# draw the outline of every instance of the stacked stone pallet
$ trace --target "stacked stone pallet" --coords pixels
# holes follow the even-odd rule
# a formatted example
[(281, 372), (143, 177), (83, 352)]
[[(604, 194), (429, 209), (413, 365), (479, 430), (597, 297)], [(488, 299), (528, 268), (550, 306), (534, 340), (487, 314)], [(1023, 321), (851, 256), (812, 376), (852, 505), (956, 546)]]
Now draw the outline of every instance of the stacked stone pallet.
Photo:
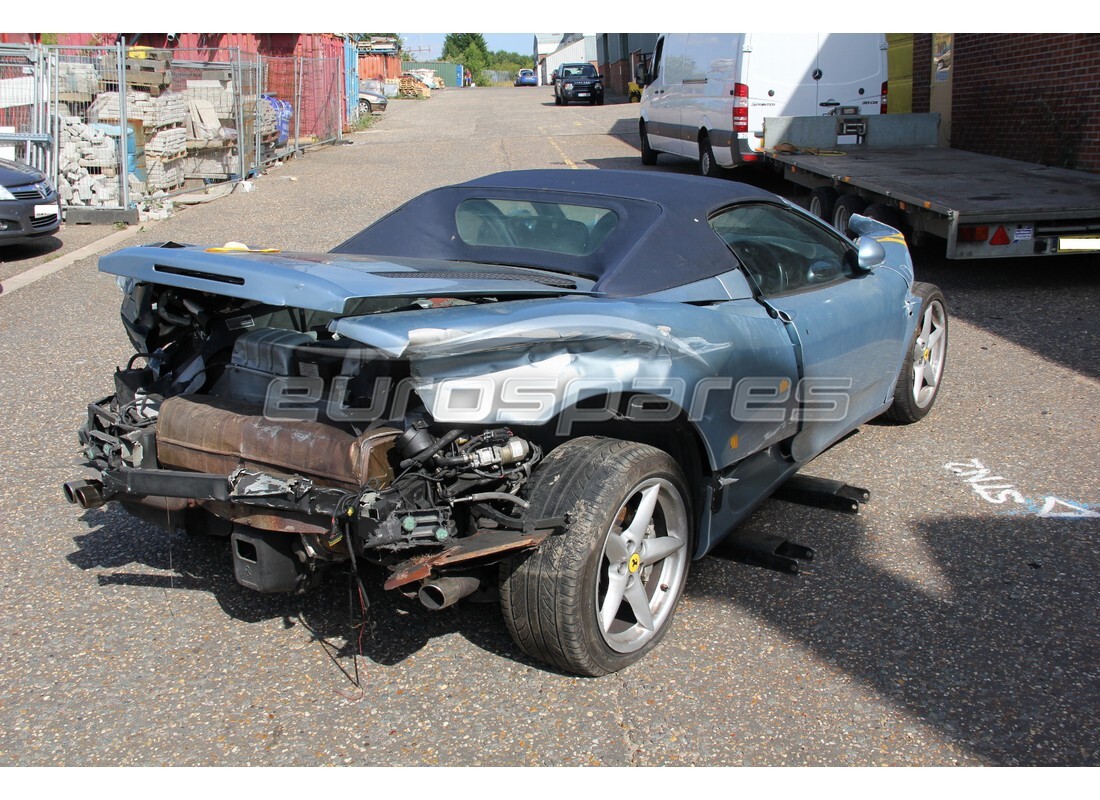
[[(63, 204), (70, 206), (117, 206), (119, 201), (119, 181), (117, 176), (119, 157), (117, 140), (100, 129), (85, 123), (78, 117), (63, 117), (59, 147), (59, 169), (58, 190)], [(129, 175), (130, 191), (139, 195), (146, 187), (135, 175)]]
[[(217, 70), (203, 70), (203, 78), (186, 80), (186, 93), (188, 112), (186, 123), (188, 154), (181, 164), (184, 177), (199, 179), (224, 179), (241, 172), (237, 140), (242, 139), (250, 145), (255, 135), (254, 122), (257, 96), (241, 96), (228, 70), (221, 73)], [(258, 105), (260, 114), (261, 140), (274, 139), (277, 131), (277, 113), (267, 102), (260, 101)], [(237, 102), (242, 108), (244, 131), (237, 131)]]
[[(146, 188), (151, 191), (176, 189), (183, 185), (184, 178), (182, 160), (186, 155), (187, 132), (185, 126), (188, 113), (188, 101), (183, 93), (167, 93), (154, 97), (144, 92), (127, 92), (125, 112), (128, 120), (141, 120), (144, 132), (144, 152), (147, 171)], [(117, 122), (120, 116), (118, 92), (106, 92), (99, 95), (88, 109), (89, 119)]]
[(100, 89), (100, 75), (95, 65), (90, 63), (61, 61), (57, 66), (58, 81), (57, 86), (57, 99), (64, 103), (84, 103), (91, 102)]
[[(146, 129), (183, 125), (188, 113), (187, 99), (182, 93), (168, 93), (155, 97), (145, 92), (129, 91), (126, 95), (126, 116), (128, 120), (140, 119)], [(112, 91), (99, 94), (88, 109), (87, 113), (89, 120), (117, 122), (120, 118), (119, 107), (119, 93)]]

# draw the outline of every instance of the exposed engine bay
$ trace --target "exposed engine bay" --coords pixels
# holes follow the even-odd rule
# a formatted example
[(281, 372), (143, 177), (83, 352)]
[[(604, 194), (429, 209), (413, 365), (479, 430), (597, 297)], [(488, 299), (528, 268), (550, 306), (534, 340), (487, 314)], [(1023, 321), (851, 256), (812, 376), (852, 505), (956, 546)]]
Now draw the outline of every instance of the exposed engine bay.
[[(505, 427), (467, 428), (435, 424), (414, 393), (401, 388), (409, 373), (407, 363), (329, 331), (333, 313), (272, 306), (173, 287), (129, 283), (121, 314), (136, 353), (114, 376), (115, 394), (92, 404), (79, 437), (87, 461), (102, 477), (65, 484), (68, 499), (87, 509), (117, 499), (132, 513), (169, 529), (179, 527), (231, 537), (236, 579), (260, 592), (302, 592), (314, 584), (328, 565), (366, 561), (391, 568), (387, 587), (421, 588), (421, 600), (432, 609), (446, 606), (479, 587), (468, 575), (515, 550), (536, 545), (551, 532), (555, 521), (526, 521), (521, 491), (543, 454), (539, 445)], [(471, 302), (443, 298), (359, 300), (359, 314)]]

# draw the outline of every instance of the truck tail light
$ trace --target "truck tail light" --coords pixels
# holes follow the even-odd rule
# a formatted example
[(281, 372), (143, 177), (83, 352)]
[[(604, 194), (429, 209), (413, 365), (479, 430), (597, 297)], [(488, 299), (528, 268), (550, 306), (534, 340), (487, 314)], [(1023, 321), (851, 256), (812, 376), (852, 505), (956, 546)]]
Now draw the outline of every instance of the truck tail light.
[(883, 81), (881, 85), (880, 115), (888, 113), (888, 81)]
[(733, 90), (734, 98), (732, 114), (733, 129), (735, 133), (748, 133), (748, 102), (749, 92), (746, 84), (736, 83)]
[(984, 226), (960, 226), (957, 235), (957, 241), (962, 242), (986, 242), (989, 237), (989, 227)]

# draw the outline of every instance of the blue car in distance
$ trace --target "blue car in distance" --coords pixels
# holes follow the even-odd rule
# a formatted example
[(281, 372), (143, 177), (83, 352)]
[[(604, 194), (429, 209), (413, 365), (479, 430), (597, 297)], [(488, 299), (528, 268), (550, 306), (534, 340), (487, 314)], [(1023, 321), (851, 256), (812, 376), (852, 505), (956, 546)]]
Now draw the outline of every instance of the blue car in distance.
[(934, 285), (916, 282), (903, 235), (870, 217), (852, 216), (854, 241), (780, 197), (744, 184), (683, 175), (611, 170), (533, 170), (497, 174), (423, 193), (327, 253), (288, 253), (233, 244), (211, 248), (173, 243), (127, 248), (100, 258), (100, 270), (116, 277), (124, 293), (120, 317), (136, 353), (114, 376), (115, 394), (92, 402), (79, 438), (94, 477), (65, 483), (65, 495), (84, 509), (115, 502), (146, 521), (228, 537), (237, 582), (260, 592), (305, 592), (333, 568), (347, 569), (355, 581), (384, 570), (384, 584), (439, 610), (471, 595), (499, 598), (506, 627), (522, 651), (563, 671), (596, 676), (625, 668), (653, 649), (668, 631), (692, 562), (738, 534), (737, 525), (820, 454), (877, 416), (913, 424), (930, 412), (943, 382), (948, 322), (945, 298)]
[(530, 69), (521, 69), (517, 74), (514, 81), (514, 86), (537, 86), (538, 82), (537, 77), (534, 71)]

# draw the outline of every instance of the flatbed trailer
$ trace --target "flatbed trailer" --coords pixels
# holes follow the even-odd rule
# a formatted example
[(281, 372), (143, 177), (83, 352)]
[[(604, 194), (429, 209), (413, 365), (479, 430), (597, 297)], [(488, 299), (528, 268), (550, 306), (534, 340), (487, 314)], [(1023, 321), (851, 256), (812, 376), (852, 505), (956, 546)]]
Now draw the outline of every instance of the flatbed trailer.
[(945, 239), (948, 259), (994, 258), (1100, 252), (1100, 175), (1051, 167), (937, 146), (938, 114), (890, 114), (878, 116), (777, 117), (765, 119), (764, 158), (782, 172), (785, 179), (811, 189), (810, 210), (844, 231), (851, 213), (863, 213), (904, 230), (916, 241), (929, 234)]

